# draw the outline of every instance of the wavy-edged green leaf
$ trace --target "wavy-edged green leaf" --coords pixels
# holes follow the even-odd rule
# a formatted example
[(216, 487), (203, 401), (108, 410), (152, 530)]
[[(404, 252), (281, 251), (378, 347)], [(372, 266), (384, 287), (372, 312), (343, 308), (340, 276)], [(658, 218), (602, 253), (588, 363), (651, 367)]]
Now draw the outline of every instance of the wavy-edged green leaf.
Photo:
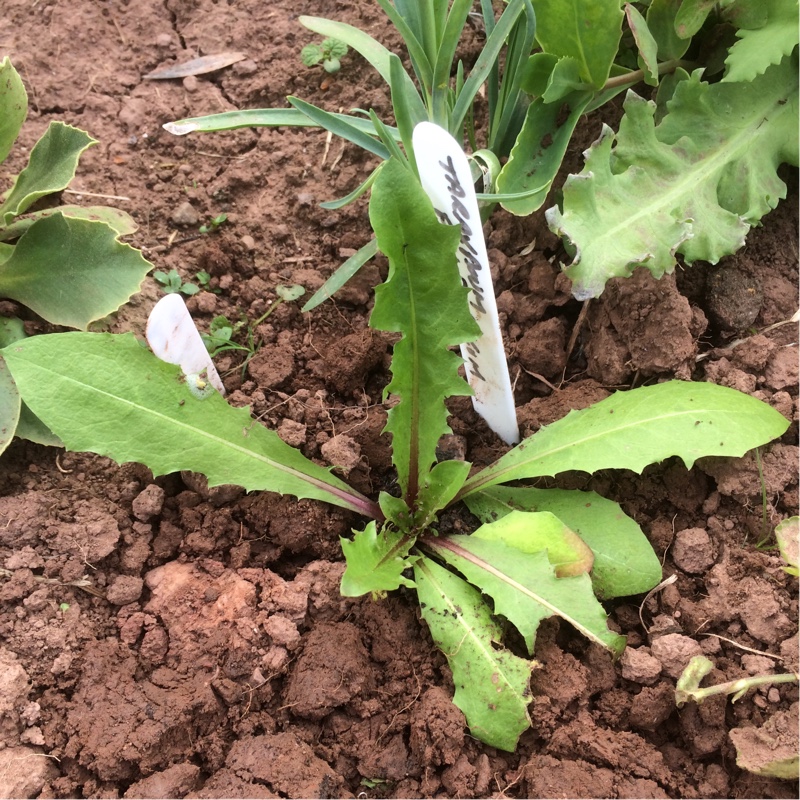
[(98, 142), (84, 131), (61, 122), (51, 122), (47, 130), (31, 150), (27, 166), (18, 174), (11, 189), (0, 206), (0, 216), (6, 225), (16, 216), (22, 213), (38, 199), (66, 188), (74, 177), (81, 154), (89, 147)]
[(623, 13), (618, 0), (536, 0), (537, 28), (536, 37), (545, 52), (575, 58), (579, 63), (582, 80), (597, 89), (601, 89), (608, 78), (611, 66), (617, 54), (622, 31)]
[(21, 399), (14, 380), (2, 356), (0, 356), (0, 455), (6, 449), (15, 435), (20, 415), (21, 405)]
[(680, 38), (688, 40), (696, 34), (700, 29), (711, 11), (717, 3), (717, 0), (682, 0), (680, 7), (676, 13), (674, 25), (677, 34)]
[(5, 356), (25, 403), (71, 450), (95, 452), (121, 463), (135, 461), (145, 464), (157, 475), (187, 470), (203, 473), (211, 486), (233, 483), (249, 490), (265, 490), (320, 500), (373, 517), (381, 516), (376, 505), (281, 440), (278, 435), (252, 419), (247, 408), (233, 408), (216, 392), (202, 400), (193, 395), (178, 368), (159, 360), (130, 334), (63, 333), (31, 337), (4, 349)]
[(392, 529), (384, 529), (379, 532), (375, 522), (371, 521), (364, 530), (355, 533), (354, 539), (339, 538), (346, 561), (346, 568), (341, 580), (340, 590), (342, 595), (348, 597), (361, 596), (368, 593), (383, 593), (396, 589), (401, 585), (414, 588), (414, 581), (404, 576), (403, 572), (413, 566), (418, 557), (407, 555), (415, 541), (414, 537)]
[(566, 272), (573, 281), (573, 295), (580, 300), (599, 296), (610, 277), (629, 275), (636, 266), (645, 265), (657, 278), (674, 268), (676, 251), (689, 263), (699, 259), (714, 263), (743, 246), (746, 232), (786, 194), (786, 186), (776, 172), (782, 161), (797, 163), (798, 135), (797, 66), (788, 60), (749, 83), (703, 83), (700, 70), (677, 85), (666, 115), (657, 127), (654, 123), (655, 104), (628, 92), (616, 147), (612, 150), (614, 134), (607, 127), (588, 153), (584, 171), (567, 179), (563, 194), (563, 212), (554, 206), (545, 213), (551, 229), (569, 239), (577, 252)]
[(141, 252), (118, 240), (116, 231), (104, 223), (68, 217), (56, 212), (35, 222), (20, 239), (10, 257), (0, 267), (0, 295), (21, 302), (52, 323), (83, 329), (92, 321), (114, 312), (135, 293), (152, 265), (142, 256)]
[[(544, 203), (562, 162), (573, 132), (585, 108), (594, 95), (590, 92), (573, 92), (560, 103), (547, 103), (541, 98), (536, 98), (529, 107), (521, 130), (507, 162), (503, 167), (497, 180), (498, 193), (526, 193), (536, 190), (534, 194), (527, 194), (524, 198), (501, 202), (504, 209), (518, 215), (527, 215), (532, 213)], [(564, 107), (568, 103), (569, 113), (564, 119)]]
[(766, 23), (755, 28), (740, 27), (735, 33), (739, 40), (731, 48), (725, 62), (727, 67), (723, 82), (751, 81), (765, 72), (772, 65), (776, 65), (784, 58), (790, 56), (800, 41), (800, 27), (798, 23), (798, 0), (759, 0), (759, 10), (766, 11)]
[(470, 394), (469, 386), (457, 373), (462, 360), (448, 347), (475, 339), (478, 327), (469, 314), (466, 298), (468, 290), (462, 286), (456, 263), (456, 250), (460, 237), (459, 228), (439, 223), (430, 201), (416, 178), (401, 164), (393, 160), (384, 165), (373, 187), (369, 210), (379, 249), (389, 258), (389, 278), (376, 291), (375, 306), (369, 323), (374, 328), (404, 334), (395, 346), (392, 364), (392, 380), (385, 390), (401, 399), (390, 411), (386, 428), (393, 436), (393, 459), (404, 495), (412, 509), (417, 506), (435, 455), (435, 448), (440, 436), (450, 431), (444, 399), (449, 396)]
[(594, 593), (604, 600), (648, 592), (662, 579), (662, 568), (657, 556), (638, 524), (624, 513), (618, 504), (595, 493), (575, 490), (524, 488), (494, 486), (466, 497), (465, 501), (471, 512), (484, 522), (490, 522), (501, 518), (513, 510), (549, 512), (563, 522), (587, 544), (594, 554), (591, 576)]
[(527, 709), (531, 698), (529, 685), (531, 671), (539, 664), (518, 657), (498, 645), (502, 638), (502, 628), (492, 616), (479, 591), (430, 559), (422, 558), (414, 566), (415, 581), (423, 618), (429, 627), (434, 641), (446, 656), (452, 672), (455, 689), (454, 702), (464, 713), (472, 734), (485, 743), (512, 752), (516, 747), (519, 737), (531, 724)]
[(541, 621), (555, 615), (568, 622), (586, 637), (618, 656), (624, 648), (626, 639), (607, 627), (607, 615), (593, 593), (591, 580), (587, 574), (558, 578), (545, 550), (528, 554), (500, 540), (490, 540), (472, 536), (453, 535), (436, 538), (427, 536), (421, 546), (446, 562), (493, 600), (495, 613), (503, 616), (515, 626), (523, 637), (530, 654), (534, 652), (536, 633)]
[(492, 465), (473, 476), (465, 484), (459, 497), (508, 481), (552, 475), (571, 470), (590, 472), (610, 468), (624, 468), (639, 473), (648, 465), (673, 456), (679, 456), (689, 469), (698, 458), (712, 455), (741, 456), (750, 449), (764, 444), (784, 433), (790, 424), (781, 414), (764, 402), (741, 392), (715, 384), (671, 381), (666, 383), (616, 393), (584, 410), (574, 411), (523, 441)]
[(119, 237), (133, 234), (139, 227), (130, 215), (123, 211), (111, 207), (101, 206), (86, 206), (64, 205), (53, 208), (32, 212), (16, 219), (10, 224), (0, 230), (0, 241), (10, 241), (20, 238), (37, 220), (58, 213), (65, 217), (105, 223), (115, 231)]
[(377, 253), (377, 241), (373, 239), (343, 262), (336, 270), (302, 307), (303, 312), (311, 311), (330, 297), (341, 288), (357, 273), (359, 269)]
[(0, 164), (4, 161), (18, 135), (27, 114), (27, 95), (22, 80), (7, 56), (0, 61)]
[(786, 565), (784, 569), (787, 573), (796, 576), (800, 575), (800, 569), (798, 565), (800, 552), (800, 517), (794, 516), (784, 520), (775, 527), (775, 535), (781, 556)]

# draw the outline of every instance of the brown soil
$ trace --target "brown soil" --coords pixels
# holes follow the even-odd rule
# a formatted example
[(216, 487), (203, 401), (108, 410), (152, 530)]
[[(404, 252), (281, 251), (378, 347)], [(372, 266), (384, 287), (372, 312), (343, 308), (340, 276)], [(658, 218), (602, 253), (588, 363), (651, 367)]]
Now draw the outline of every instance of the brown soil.
[[(706, 653), (715, 662), (714, 681), (797, 668), (797, 582), (784, 573), (775, 550), (759, 545), (779, 520), (798, 512), (797, 426), (762, 453), (763, 484), (756, 460), (708, 461), (688, 472), (673, 459), (638, 476), (620, 471), (571, 480), (621, 502), (649, 536), (674, 582), (643, 603), (640, 597), (610, 605), (611, 624), (629, 636), (629, 651), (618, 663), (559, 624), (547, 623), (538, 639), (531, 728), (512, 755), (472, 740), (450, 698), (452, 678), (418, 616), (412, 595), (400, 592), (382, 601), (342, 599), (337, 592), (342, 563), (338, 539), (360, 520), (319, 503), (207, 487), (194, 475), (153, 479), (146, 469), (16, 441), (0, 461), (0, 795), (26, 797), (795, 797), (798, 786), (738, 769), (730, 731), (792, 732), (799, 690), (786, 684), (753, 691), (734, 705), (722, 698), (675, 709), (674, 681), (691, 654)], [(254, 319), (263, 313), (280, 283), (302, 283), (310, 292), (369, 236), (365, 202), (327, 212), (317, 202), (346, 194), (365, 178), (375, 162), (356, 148), (314, 131), (270, 130), (176, 138), (160, 129), (164, 121), (231, 108), (281, 106), (289, 93), (336, 110), (357, 105), (388, 115), (388, 93), (360, 57), (349, 54), (337, 79), (301, 66), (297, 53), (313, 36), (300, 26), (291, 0), (107, 0), (4, 0), (0, 54), (10, 54), (30, 93), (31, 113), (9, 167), (17, 169), (50, 120), (61, 119), (84, 128), (101, 141), (83, 160), (74, 188), (109, 195), (141, 225), (134, 239), (159, 269), (212, 274), (212, 288), (189, 301), (201, 328), (217, 313)], [(563, 253), (539, 212), (526, 220), (495, 213), (487, 226), (521, 423), (527, 433), (618, 388), (675, 376), (716, 381), (758, 396), (797, 420), (797, 338), (793, 325), (753, 334), (792, 316), (797, 304), (797, 182), (787, 169), (791, 196), (752, 233), (744, 252), (726, 260), (724, 274), (697, 266), (656, 283), (645, 272), (615, 284), (591, 305), (573, 353), (566, 350), (580, 310), (556, 264)], [(378, 260), (330, 302), (307, 315), (285, 304), (257, 331), (265, 343), (243, 377), (236, 356), (218, 359), (231, 396), (310, 457), (343, 465), (355, 486), (374, 495), (392, 480), (381, 399), (391, 342), (366, 327), (373, 291), (386, 266)], [(249, 59), (209, 76), (156, 82), (140, 76), (168, 62), (230, 50), (244, 50)], [(503, 450), (462, 400), (452, 403), (455, 442), (475, 464), (487, 463)], [(302, 11), (347, 20), (392, 45), (382, 18), (370, 1), (308, 0)], [(111, 330), (140, 332), (160, 289), (148, 278), (141, 293), (109, 323)], [(601, 125), (594, 116), (581, 128), (568, 158), (572, 170)], [(216, 235), (196, 236), (197, 225), (224, 211), (229, 220)], [(755, 748), (770, 738), (735, 734)]]

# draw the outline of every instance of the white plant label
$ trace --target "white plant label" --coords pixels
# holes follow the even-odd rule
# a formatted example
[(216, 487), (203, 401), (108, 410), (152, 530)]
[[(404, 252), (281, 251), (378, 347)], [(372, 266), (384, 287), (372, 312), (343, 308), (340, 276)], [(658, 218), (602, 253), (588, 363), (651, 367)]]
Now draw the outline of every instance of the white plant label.
[(460, 345), (468, 381), (474, 392), (472, 400), (475, 409), (486, 421), (490, 428), (508, 444), (516, 444), (520, 438), (508, 368), (502, 340), (496, 303), (478, 204), (466, 155), (452, 136), (435, 123), (423, 122), (415, 126), (412, 142), (422, 185), (430, 199), (441, 222), (452, 225), (460, 224), (462, 233), (457, 255), (459, 271), (464, 285), (470, 289), (469, 298), (470, 311), (481, 329), (480, 337), (476, 341)]
[(223, 384), (182, 297), (177, 292), (166, 295), (156, 303), (149, 316), (146, 329), (146, 338), (151, 349), (158, 358), (168, 363), (179, 365), (186, 378), (187, 385), (192, 393), (199, 398), (206, 397), (211, 386), (224, 396), (225, 392)]

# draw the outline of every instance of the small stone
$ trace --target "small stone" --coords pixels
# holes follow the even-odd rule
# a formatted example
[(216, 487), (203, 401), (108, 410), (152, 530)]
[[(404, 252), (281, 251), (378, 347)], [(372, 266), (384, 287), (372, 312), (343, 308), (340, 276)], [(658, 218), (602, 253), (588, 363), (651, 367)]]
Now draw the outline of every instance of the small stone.
[(140, 598), (143, 587), (143, 579), (133, 576), (117, 576), (107, 589), (106, 596), (110, 603), (121, 606), (136, 602)]
[(199, 82), (196, 76), (192, 75), (188, 75), (183, 79), (183, 83), (184, 89), (188, 92), (192, 93), (197, 91), (198, 86)]
[(163, 489), (155, 484), (150, 484), (133, 500), (132, 505), (133, 515), (142, 522), (146, 522), (160, 514), (163, 508), (165, 493)]
[(662, 666), (662, 671), (671, 678), (677, 679), (688, 664), (692, 657), (702, 654), (702, 648), (697, 641), (681, 634), (667, 634), (654, 640), (651, 645), (651, 650), (654, 657), (659, 660)]
[(289, 419), (283, 419), (280, 424), (277, 430), (278, 436), (287, 444), (293, 447), (299, 447), (305, 444), (307, 427), (303, 424)]
[(655, 683), (661, 673), (661, 662), (651, 655), (648, 648), (635, 648), (627, 647), (620, 659), (623, 678), (640, 684), (649, 685)]
[(677, 533), (673, 549), (673, 559), (678, 568), (690, 574), (701, 574), (714, 564), (715, 557), (713, 544), (706, 530), (699, 528), (690, 528)]
[(167, 47), (172, 44), (173, 38), (171, 34), (166, 32), (158, 35), (155, 40), (155, 44), (159, 47)]
[(754, 676), (774, 673), (774, 661), (768, 657), (755, 654), (743, 654), (741, 658), (742, 665), (749, 675)]
[(199, 215), (189, 201), (184, 201), (172, 212), (171, 219), (175, 225), (188, 226), (195, 226), (199, 221)]
[(340, 434), (330, 439), (321, 446), (321, 453), (328, 463), (341, 469), (345, 477), (361, 463), (361, 452), (360, 445), (351, 437)]
[(251, 252), (256, 249), (256, 244), (255, 240), (251, 235), (245, 234), (240, 239), (241, 243), (245, 250)]
[(783, 390), (797, 385), (799, 375), (798, 352), (796, 347), (784, 347), (778, 349), (770, 358), (767, 364), (765, 375), (765, 382), (768, 387), (775, 390)]
[(768, 691), (767, 698), (769, 702), (775, 704), (779, 702), (781, 698), (779, 690), (775, 687), (771, 687)]

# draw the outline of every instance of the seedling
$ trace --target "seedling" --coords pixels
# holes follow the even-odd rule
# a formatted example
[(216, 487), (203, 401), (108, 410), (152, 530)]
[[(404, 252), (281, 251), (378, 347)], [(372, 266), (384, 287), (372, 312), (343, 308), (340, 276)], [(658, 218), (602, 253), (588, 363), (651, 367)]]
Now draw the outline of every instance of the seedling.
[(152, 273), (153, 277), (161, 286), (164, 292), (168, 294), (177, 293), (181, 293), (190, 296), (196, 294), (200, 291), (200, 286), (183, 280), (177, 270), (173, 268), (168, 273), (161, 270), (156, 270)]
[[(305, 289), (299, 285), (278, 285), (275, 290), (278, 297), (258, 319), (251, 324), (244, 316), (237, 322), (233, 322), (223, 315), (217, 316), (212, 320), (207, 334), (200, 334), (209, 354), (213, 356), (226, 351), (242, 351), (247, 354), (241, 366), (243, 379), (248, 364), (261, 347), (263, 341), (257, 337), (257, 327), (268, 318), (281, 303), (297, 300), (304, 295)], [(243, 337), (244, 343), (237, 342), (234, 337)]]
[[(96, 142), (86, 132), (60, 122), (52, 122), (30, 153), (26, 167), (14, 177), (10, 188), (0, 195), (0, 297), (16, 300), (52, 324), (86, 330), (90, 323), (114, 312), (136, 291), (152, 265), (136, 250), (118, 239), (135, 231), (137, 227), (131, 216), (114, 208), (67, 206), (33, 210), (38, 200), (66, 189), (74, 177), (81, 154)], [(0, 359), (0, 454), (15, 435), (45, 444), (58, 443), (58, 439), (37, 420), (24, 403)], [(27, 96), (21, 79), (8, 58), (0, 59), (0, 163), (9, 155), (27, 116)], [(21, 320), (14, 318), (0, 318), (0, 347), (25, 336)]]
[(341, 67), (340, 59), (348, 53), (348, 46), (343, 42), (335, 38), (328, 37), (319, 44), (310, 44), (304, 47), (301, 52), (301, 60), (305, 66), (312, 67), (322, 62), (323, 67), (327, 73), (332, 74), (337, 73)]
[(226, 213), (222, 213), (209, 220), (211, 221), (207, 224), (200, 225), (199, 232), (203, 234), (212, 233), (216, 231), (227, 221), (228, 216)]
[[(399, 496), (382, 491), (377, 500), (363, 495), (253, 421), (247, 409), (231, 407), (216, 391), (201, 399), (189, 391), (186, 374), (152, 356), (131, 335), (77, 334), (41, 337), (5, 348), (8, 364), (35, 412), (74, 450), (97, 451), (120, 462), (141, 461), (157, 475), (183, 470), (205, 473), (210, 486), (234, 483), (249, 491), (266, 490), (329, 502), (369, 520), (341, 544), (347, 562), (340, 589), (345, 596), (382, 595), (402, 585), (416, 590), (423, 617), (449, 662), (455, 686), (454, 702), (462, 709), (474, 736), (501, 749), (512, 750), (529, 724), (530, 680), (537, 629), (540, 621), (555, 614), (616, 656), (624, 648), (625, 638), (610, 630), (600, 600), (646, 592), (661, 580), (661, 564), (638, 525), (614, 503), (590, 492), (503, 485), (573, 470), (628, 469), (636, 471), (675, 454), (689, 467), (702, 455), (737, 456), (782, 434), (790, 423), (767, 404), (731, 389), (709, 384), (670, 382), (616, 394), (590, 408), (570, 414), (521, 442), (491, 465), (471, 475), (469, 462), (435, 460), (436, 444), (449, 431), (445, 398), (472, 393), (458, 372), (462, 360), (449, 348), (475, 339), (480, 331), (468, 310), (468, 290), (460, 280), (455, 254), (461, 235), (456, 227), (442, 224), (416, 178), (399, 161), (391, 160), (379, 172), (370, 203), (370, 217), (379, 248), (389, 260), (389, 279), (377, 288), (371, 327), (400, 334), (392, 359), (392, 379), (385, 391), (395, 400), (387, 415)], [(462, 501), (484, 523), (470, 535), (440, 534), (438, 517)], [(509, 625), (517, 630), (523, 644), (515, 652), (503, 643)]]

